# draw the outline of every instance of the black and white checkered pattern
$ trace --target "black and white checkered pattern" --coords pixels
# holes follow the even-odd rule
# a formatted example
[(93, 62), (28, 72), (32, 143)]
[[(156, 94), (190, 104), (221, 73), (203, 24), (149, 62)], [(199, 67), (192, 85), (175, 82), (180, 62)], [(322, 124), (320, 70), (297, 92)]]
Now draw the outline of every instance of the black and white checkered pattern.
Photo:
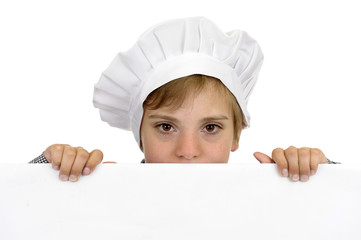
[(45, 157), (43, 153), (41, 155), (29, 162), (29, 163), (33, 164), (42, 163), (49, 163)]
[(342, 164), (339, 162), (335, 162), (328, 159), (327, 158), (328, 164)]

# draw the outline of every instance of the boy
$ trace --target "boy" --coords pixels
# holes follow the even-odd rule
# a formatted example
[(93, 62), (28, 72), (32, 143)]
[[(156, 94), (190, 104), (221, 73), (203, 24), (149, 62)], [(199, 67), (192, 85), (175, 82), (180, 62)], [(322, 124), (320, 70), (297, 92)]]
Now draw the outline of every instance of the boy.
[[(244, 32), (236, 31), (225, 34), (212, 22), (202, 17), (173, 20), (157, 25), (145, 32), (128, 52), (118, 54), (95, 86), (94, 97), (94, 105), (99, 108), (102, 120), (107, 121), (110, 125), (124, 129), (131, 129), (144, 155), (144, 163), (227, 163), (230, 151), (237, 151), (241, 130), (249, 125), (250, 118), (247, 108), (247, 103), (256, 81), (263, 61), (263, 55), (256, 41)], [(272, 158), (258, 152), (253, 155), (262, 163), (276, 163), (281, 176), (288, 176), (294, 181), (306, 181), (316, 173), (318, 164), (329, 162), (319, 149), (289, 147), (285, 150), (278, 148), (273, 151)], [(96, 150), (89, 153), (81, 147), (75, 148), (68, 145), (55, 144), (46, 149), (43, 155), (52, 164), (54, 169), (60, 169), (59, 179), (77, 181), (81, 174), (89, 175), (102, 160), (102, 151)]]

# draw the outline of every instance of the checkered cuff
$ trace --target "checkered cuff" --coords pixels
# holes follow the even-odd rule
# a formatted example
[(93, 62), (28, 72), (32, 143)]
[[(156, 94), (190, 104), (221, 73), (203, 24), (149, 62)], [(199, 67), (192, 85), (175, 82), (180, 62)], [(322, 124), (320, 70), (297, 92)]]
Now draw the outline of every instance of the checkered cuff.
[(43, 153), (41, 155), (29, 162), (29, 163), (33, 164), (42, 163), (49, 163), (45, 157)]
[(339, 162), (335, 162), (328, 159), (327, 158), (328, 164), (342, 164)]

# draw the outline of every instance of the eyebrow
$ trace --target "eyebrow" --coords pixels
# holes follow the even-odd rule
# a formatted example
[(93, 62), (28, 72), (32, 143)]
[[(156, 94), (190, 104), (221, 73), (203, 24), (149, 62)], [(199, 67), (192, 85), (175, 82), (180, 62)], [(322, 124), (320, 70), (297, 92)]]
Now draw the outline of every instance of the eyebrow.
[[(217, 121), (228, 120), (230, 119), (226, 116), (222, 115), (214, 115), (216, 116), (211, 116), (203, 118), (200, 122), (208, 122)], [(148, 118), (153, 119), (163, 119), (171, 121), (177, 123), (179, 122), (179, 120), (173, 117), (168, 115), (163, 115), (153, 114), (148, 116), (150, 117)]]
[(178, 123), (180, 121), (175, 118), (168, 115), (161, 115), (157, 114), (153, 114), (148, 116), (150, 117), (148, 118), (153, 119), (163, 119)]
[(222, 115), (215, 115), (217, 116), (213, 116), (207, 117), (202, 119), (203, 122), (214, 121), (228, 120), (230, 119), (226, 116)]

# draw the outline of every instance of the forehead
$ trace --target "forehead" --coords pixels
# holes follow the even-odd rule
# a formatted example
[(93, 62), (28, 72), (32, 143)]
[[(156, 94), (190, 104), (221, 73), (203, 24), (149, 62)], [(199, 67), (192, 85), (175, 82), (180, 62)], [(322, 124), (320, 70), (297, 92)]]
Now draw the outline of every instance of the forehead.
[(156, 109), (145, 109), (145, 113), (152, 114), (156, 112), (159, 113), (159, 112), (171, 114), (177, 114), (182, 115), (189, 116), (190, 114), (200, 116), (198, 117), (213, 115), (220, 115), (220, 114), (229, 116), (232, 115), (232, 109), (231, 104), (225, 93), (211, 84), (207, 84), (206, 86), (199, 91), (192, 94), (187, 94), (183, 100), (182, 104), (175, 106), (171, 104), (162, 106)]

